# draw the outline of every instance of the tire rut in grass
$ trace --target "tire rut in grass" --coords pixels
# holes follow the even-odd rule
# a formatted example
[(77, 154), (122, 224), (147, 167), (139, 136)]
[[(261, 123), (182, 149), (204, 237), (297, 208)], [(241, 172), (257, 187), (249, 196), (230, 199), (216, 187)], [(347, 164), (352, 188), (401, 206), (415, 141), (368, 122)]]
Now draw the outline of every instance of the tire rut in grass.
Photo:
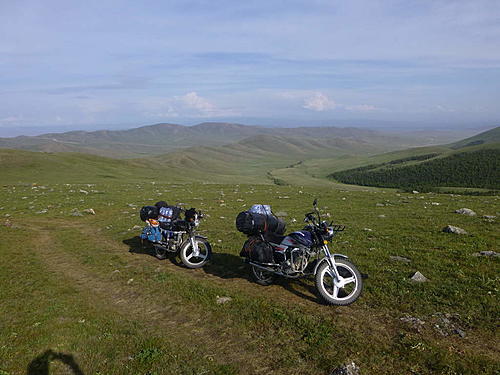
[(197, 345), (200, 355), (208, 355), (212, 358), (223, 363), (230, 363), (237, 367), (241, 374), (255, 374), (268, 372), (269, 368), (266, 364), (266, 356), (260, 353), (250, 353), (236, 349), (248, 343), (248, 339), (238, 335), (230, 329), (224, 329), (223, 333), (216, 328), (212, 327), (203, 312), (192, 309), (179, 308), (179, 305), (160, 305), (153, 301), (154, 296), (146, 295), (131, 285), (104, 277), (100, 275), (66, 254), (61, 250), (57, 240), (43, 230), (36, 230), (36, 244), (34, 249), (50, 270), (73, 284), (76, 289), (92, 295), (92, 299), (89, 303), (100, 305), (103, 310), (110, 310), (123, 315), (125, 319), (138, 319), (152, 335), (168, 335), (169, 339), (184, 345)]

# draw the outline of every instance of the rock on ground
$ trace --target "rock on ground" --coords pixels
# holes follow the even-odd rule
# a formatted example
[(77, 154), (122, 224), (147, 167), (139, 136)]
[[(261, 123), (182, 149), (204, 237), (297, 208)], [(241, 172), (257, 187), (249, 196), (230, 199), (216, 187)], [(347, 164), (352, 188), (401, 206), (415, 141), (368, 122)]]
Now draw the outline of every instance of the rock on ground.
[(358, 375), (360, 374), (360, 370), (358, 366), (353, 362), (347, 364), (336, 368), (332, 371), (330, 375)]
[(479, 257), (477, 256), (492, 257), (496, 257), (500, 256), (500, 253), (498, 253), (494, 251), (480, 251), (482, 252), (478, 252), (471, 254), (474, 256)]
[(217, 296), (216, 299), (216, 303), (219, 304), (224, 304), (229, 302), (233, 299), (230, 297), (221, 297)]
[(476, 216), (476, 214), (473, 210), (466, 208), (462, 208), (454, 211), (456, 212), (454, 213), (470, 216)]
[(390, 260), (395, 261), (403, 262), (405, 263), (409, 263), (412, 261), (409, 259), (404, 257), (398, 256), (389, 256)]
[(89, 209), (84, 209), (83, 212), (88, 214), (95, 215), (96, 215), (95, 211), (91, 208), (87, 208)]
[(76, 208), (72, 209), (72, 210), (70, 214), (72, 216), (83, 216), (83, 214)]
[(419, 332), (422, 330), (426, 322), (418, 318), (410, 316), (405, 316), (407, 317), (401, 317), (400, 320), (408, 324), (418, 331)]
[(418, 271), (416, 271), (410, 279), (415, 282), (419, 282), (419, 283), (423, 282), (427, 282), (428, 280), (423, 274)]
[(464, 229), (457, 227), (449, 225), (448, 225), (442, 229), (443, 232), (457, 234), (467, 234), (467, 233)]

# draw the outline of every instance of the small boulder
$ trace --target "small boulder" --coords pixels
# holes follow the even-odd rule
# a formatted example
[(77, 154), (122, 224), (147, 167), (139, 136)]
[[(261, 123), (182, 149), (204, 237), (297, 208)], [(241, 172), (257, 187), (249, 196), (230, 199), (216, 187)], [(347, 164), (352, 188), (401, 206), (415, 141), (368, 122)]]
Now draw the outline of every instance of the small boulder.
[(73, 208), (75, 209), (72, 209), (70, 215), (73, 216), (83, 216), (83, 215), (77, 208)]
[(454, 211), (456, 212), (454, 213), (470, 216), (476, 216), (476, 214), (473, 210), (466, 208), (462, 208)]
[(419, 191), (413, 190), (412, 193), (415, 194), (419, 194)]
[(358, 366), (353, 362), (349, 363), (336, 368), (332, 371), (330, 375), (358, 375), (360, 374), (360, 370)]
[(221, 297), (217, 296), (216, 299), (216, 303), (219, 304), (224, 304), (229, 302), (233, 300), (232, 299), (231, 297)]
[(81, 189), (80, 188), (79, 192), (84, 194), (87, 195), (89, 194), (89, 192), (85, 190)]
[(494, 251), (480, 251), (482, 252), (478, 252), (471, 254), (474, 256), (479, 257), (477, 256), (492, 257), (496, 257), (500, 256), (500, 253), (498, 253)]
[(448, 225), (442, 229), (443, 232), (457, 234), (467, 234), (467, 233), (464, 229), (457, 227), (449, 225)]
[(462, 338), (464, 338), (466, 335), (465, 331), (459, 328), (455, 328), (454, 331), (454, 333), (458, 335)]
[(95, 211), (91, 208), (87, 208), (89, 209), (84, 209), (83, 212), (87, 214), (96, 215)]
[(414, 282), (422, 283), (423, 282), (427, 282), (428, 280), (423, 274), (418, 271), (416, 271), (410, 279)]
[(412, 261), (409, 259), (404, 257), (398, 256), (389, 256), (390, 260), (395, 261), (406, 263), (410, 263)]

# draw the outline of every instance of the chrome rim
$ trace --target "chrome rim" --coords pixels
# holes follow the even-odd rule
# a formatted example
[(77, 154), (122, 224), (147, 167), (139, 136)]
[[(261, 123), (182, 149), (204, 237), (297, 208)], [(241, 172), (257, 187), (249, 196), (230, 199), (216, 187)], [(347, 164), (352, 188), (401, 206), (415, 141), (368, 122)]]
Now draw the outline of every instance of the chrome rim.
[(351, 267), (337, 262), (336, 267), (339, 277), (338, 281), (334, 276), (329, 267), (324, 268), (321, 273), (321, 282), (320, 286), (327, 295), (334, 300), (343, 301), (349, 299), (356, 293), (359, 283), (356, 274)]
[(189, 263), (193, 265), (198, 265), (206, 261), (208, 257), (209, 253), (208, 247), (205, 242), (200, 241), (196, 241), (197, 246), (199, 251), (195, 252), (193, 249), (193, 247), (190, 242), (185, 249), (185, 260)]

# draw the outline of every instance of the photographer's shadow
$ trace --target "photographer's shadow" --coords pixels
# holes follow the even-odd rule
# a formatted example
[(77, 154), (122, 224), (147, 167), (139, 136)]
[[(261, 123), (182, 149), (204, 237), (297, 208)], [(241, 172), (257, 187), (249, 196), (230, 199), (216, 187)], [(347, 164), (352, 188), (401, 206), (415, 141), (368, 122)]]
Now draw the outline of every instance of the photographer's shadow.
[(70, 370), (72, 374), (77, 375), (84, 375), (83, 371), (80, 368), (72, 355), (59, 352), (55, 352), (50, 349), (37, 357), (30, 362), (27, 369), (27, 375), (50, 375), (50, 362), (58, 361), (66, 365), (66, 368)]

